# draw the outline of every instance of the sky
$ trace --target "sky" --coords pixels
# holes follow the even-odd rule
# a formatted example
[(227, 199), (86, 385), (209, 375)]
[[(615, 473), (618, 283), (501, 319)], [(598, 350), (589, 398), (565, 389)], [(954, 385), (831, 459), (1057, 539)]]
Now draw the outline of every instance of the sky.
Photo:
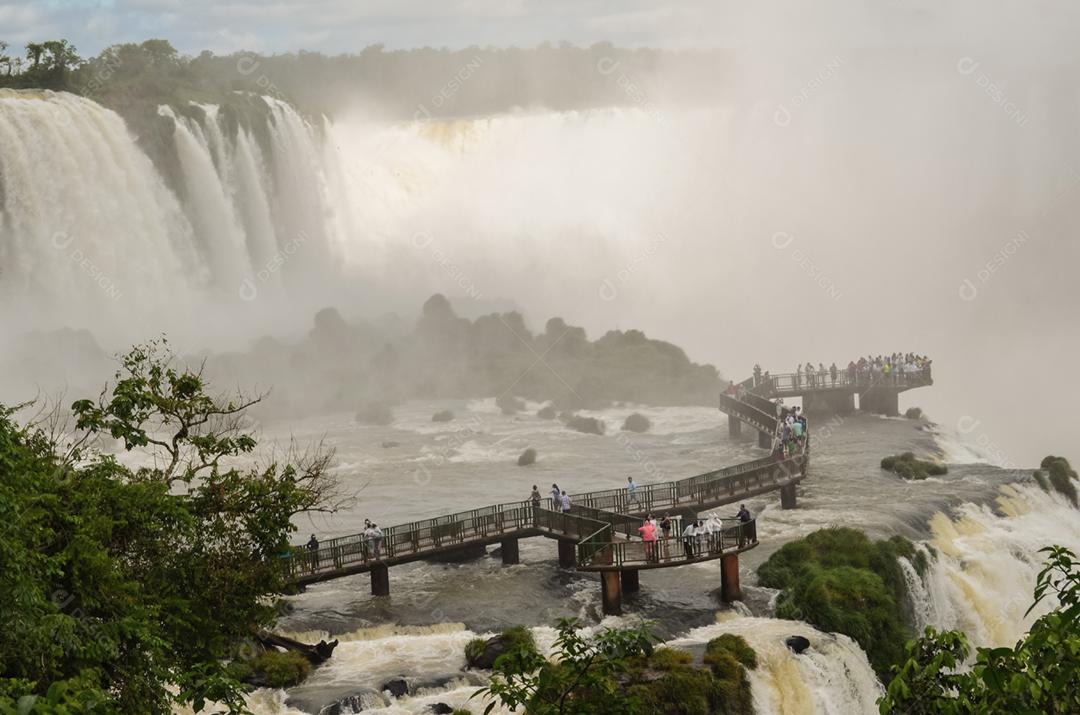
[(258, 2), (247, 0), (49, 0), (33, 2), (0, 0), (0, 38), (14, 45), (62, 37), (73, 42), (83, 56), (92, 56), (114, 43), (164, 38), (187, 55), (207, 50), (219, 53), (247, 50), (269, 53), (308, 50), (335, 53), (353, 52), (378, 43), (390, 48), (536, 45), (546, 41), (586, 45), (605, 40), (621, 46), (682, 47), (740, 46), (752, 41), (758, 47), (783, 49), (795, 42), (826, 45), (854, 40), (868, 44), (940, 44), (992, 42), (997, 47), (1015, 46), (1036, 56), (1045, 50), (1070, 46), (1080, 7), (1060, 0), (997, 1), (990, 6), (977, 0), (878, 0), (870, 6), (861, 0), (788, 1), (683, 0), (663, 3), (646, 0), (304, 0)]

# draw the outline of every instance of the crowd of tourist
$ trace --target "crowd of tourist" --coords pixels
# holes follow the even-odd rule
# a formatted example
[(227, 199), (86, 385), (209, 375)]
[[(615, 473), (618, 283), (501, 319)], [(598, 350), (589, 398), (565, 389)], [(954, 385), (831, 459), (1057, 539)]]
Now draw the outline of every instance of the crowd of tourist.
[[(794, 387), (824, 387), (863, 382), (874, 382), (900, 384), (912, 376), (928, 376), (933, 361), (927, 357), (913, 353), (896, 353), (887, 355), (861, 356), (856, 360), (850, 360), (846, 367), (840, 367), (834, 362), (828, 367), (820, 362), (815, 366), (812, 362), (800, 363), (793, 374)], [(755, 365), (753, 371), (753, 384), (771, 383), (774, 379), (768, 371), (762, 371), (760, 365)], [(733, 386), (729, 385), (730, 395)]]

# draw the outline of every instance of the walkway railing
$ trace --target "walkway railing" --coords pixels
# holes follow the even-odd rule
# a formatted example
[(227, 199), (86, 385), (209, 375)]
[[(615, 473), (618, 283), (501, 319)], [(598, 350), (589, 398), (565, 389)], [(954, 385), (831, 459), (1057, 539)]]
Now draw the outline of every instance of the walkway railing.
[(670, 537), (651, 542), (639, 541), (611, 541), (607, 543), (592, 543), (587, 553), (579, 550), (579, 568), (586, 570), (600, 570), (638, 567), (644, 568), (676, 565), (719, 556), (727, 552), (746, 548), (757, 542), (756, 521), (741, 522), (736, 519), (722, 519), (722, 530), (691, 538), (691, 557), (687, 551), (683, 537)]
[(787, 393), (818, 389), (889, 387), (918, 387), (932, 384), (931, 368), (927, 367), (914, 372), (898, 372), (887, 375), (866, 370), (857, 371), (853, 374), (846, 369), (839, 369), (835, 380), (828, 371), (823, 373), (819, 371), (808, 375), (804, 373), (791, 373), (770, 375), (768, 380), (761, 378), (757, 385), (752, 385), (751, 390), (758, 395)]

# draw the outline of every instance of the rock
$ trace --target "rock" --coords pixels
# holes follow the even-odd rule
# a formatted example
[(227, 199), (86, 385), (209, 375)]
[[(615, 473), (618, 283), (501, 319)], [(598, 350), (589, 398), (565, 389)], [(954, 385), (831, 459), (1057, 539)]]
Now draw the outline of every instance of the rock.
[(376, 709), (385, 707), (389, 704), (383, 695), (370, 690), (365, 691), (350, 695), (323, 707), (319, 711), (319, 715), (354, 715), (368, 709)]
[(393, 423), (393, 413), (391, 407), (384, 403), (376, 401), (363, 405), (357, 412), (355, 417), (356, 421), (364, 424), (368, 424), (384, 426)]
[(604, 422), (596, 418), (576, 416), (572, 416), (567, 422), (567, 426), (580, 432), (601, 435), (605, 434), (605, 427)]
[(537, 456), (536, 450), (532, 448), (528, 448), (520, 455), (517, 461), (518, 466), (527, 466), (535, 463)]
[(441, 410), (434, 413), (431, 419), (432, 422), (448, 422), (453, 420), (455, 416), (452, 411), (447, 409), (448, 410)]
[(508, 394), (504, 394), (496, 398), (496, 404), (504, 415), (512, 415), (517, 413), (526, 409), (526, 403), (520, 399)]
[(810, 647), (810, 642), (806, 637), (798, 635), (794, 635), (787, 638), (785, 641), (786, 646), (796, 654), (800, 654)]
[(389, 440), (381, 442), (381, 446), (384, 448), (391, 448), (400, 446), (400, 442)]
[(549, 404), (543, 407), (537, 412), (537, 416), (541, 418), (551, 420), (556, 418), (557, 414), (556, 410), (554, 406)]
[(922, 419), (923, 415), (921, 408), (917, 407), (909, 407), (905, 412), (905, 417), (909, 419), (918, 420)]
[(469, 668), (489, 670), (493, 668), (495, 660), (502, 655), (507, 652), (509, 645), (508, 641), (500, 634), (487, 639), (484, 643), (482, 649), (478, 649), (474, 652), (467, 647), (466, 652), (467, 667)]
[(398, 677), (388, 681), (381, 686), (379, 690), (389, 692), (391, 696), (398, 698), (410, 694), (410, 689), (408, 681), (402, 677)]
[(633, 413), (626, 418), (621, 429), (624, 431), (630, 431), (639, 433), (643, 433), (647, 431), (651, 428), (651, 421), (645, 416), (639, 413)]
[(430, 704), (427, 709), (435, 715), (452, 715), (454, 708), (446, 703), (439, 702), (439, 703)]

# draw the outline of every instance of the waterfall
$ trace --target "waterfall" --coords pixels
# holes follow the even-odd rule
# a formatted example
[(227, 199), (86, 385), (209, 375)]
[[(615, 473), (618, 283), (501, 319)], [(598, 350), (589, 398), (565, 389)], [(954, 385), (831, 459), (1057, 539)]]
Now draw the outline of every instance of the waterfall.
[(973, 645), (987, 647), (1011, 646), (1025, 634), (1034, 620), (1056, 606), (1054, 598), (1048, 598), (1029, 614), (1025, 614), (1033, 599), (1032, 592), (1044, 560), (1038, 549), (1057, 544), (1080, 553), (1080, 520), (1074, 507), (1061, 495), (1045, 493), (1034, 484), (1002, 485), (994, 506), (964, 503), (951, 514), (936, 513), (929, 522), (933, 537), (920, 546), (928, 555), (929, 567), (921, 579), (908, 564), (905, 568), (918, 628), (930, 625), (940, 629), (958, 629), (966, 633)]
[(89, 100), (65, 92), (0, 90), (0, 316), (16, 325), (32, 325), (61, 313), (65, 324), (92, 323), (100, 313), (137, 317), (184, 301), (192, 280), (198, 280), (206, 271), (195, 250), (195, 236), (189, 220), (119, 116)]

